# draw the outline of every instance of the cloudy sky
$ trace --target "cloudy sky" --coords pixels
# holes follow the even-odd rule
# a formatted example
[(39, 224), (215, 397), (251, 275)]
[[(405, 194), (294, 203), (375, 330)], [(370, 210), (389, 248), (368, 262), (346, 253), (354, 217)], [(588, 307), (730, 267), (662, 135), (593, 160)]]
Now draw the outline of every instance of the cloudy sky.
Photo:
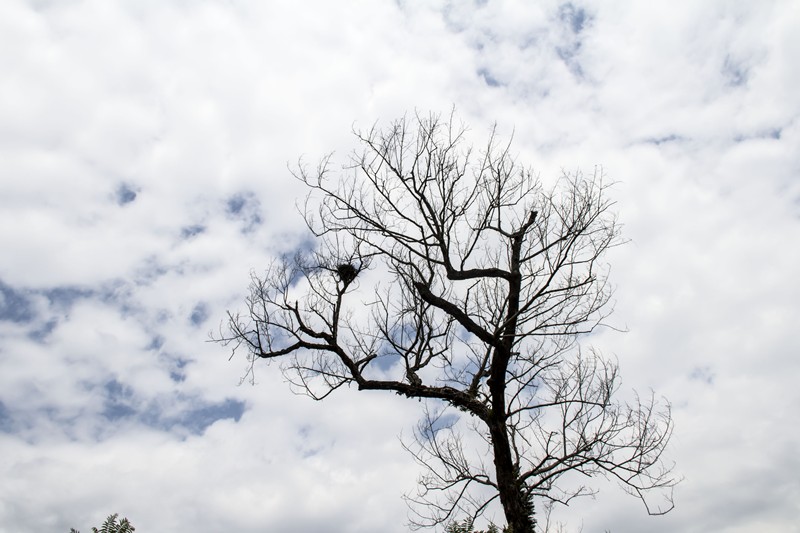
[(604, 352), (619, 357), (624, 389), (653, 390), (672, 401), (676, 427), (669, 453), (684, 479), (675, 492), (676, 509), (665, 517), (648, 517), (641, 503), (605, 483), (596, 499), (577, 500), (557, 516), (575, 530), (626, 532), (800, 532), (799, 309), (800, 273), (800, 8), (795, 0), (627, 2), (373, 0), (369, 1), (3, 0), (0, 11), (0, 532), (88, 530), (114, 511), (130, 518), (139, 531), (405, 532), (408, 514), (401, 495), (414, 489), (417, 470), (398, 440), (420, 416), (420, 404), (394, 396), (343, 391), (322, 404), (291, 394), (275, 366), (259, 368), (257, 386), (237, 386), (246, 364), (207, 339), (229, 310), (241, 307), (251, 272), (306, 238), (294, 202), (304, 194), (286, 163), (335, 151), (342, 158), (355, 146), (350, 130), (417, 110), (448, 112), (453, 105), (476, 138), (484, 138), (494, 121), (524, 161), (550, 180), (562, 171), (602, 169), (619, 184), (613, 189), (628, 245), (610, 254), (617, 303), (612, 322), (628, 333), (607, 332), (595, 339)]

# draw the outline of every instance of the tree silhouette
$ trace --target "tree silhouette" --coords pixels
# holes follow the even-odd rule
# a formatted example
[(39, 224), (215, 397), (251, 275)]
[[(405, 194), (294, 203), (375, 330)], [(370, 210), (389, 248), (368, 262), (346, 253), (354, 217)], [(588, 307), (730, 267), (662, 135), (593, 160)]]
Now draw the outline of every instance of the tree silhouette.
[[(566, 473), (615, 478), (653, 514), (671, 510), (672, 467), (661, 460), (673, 428), (668, 404), (661, 406), (652, 397), (627, 405), (613, 399), (619, 386), (617, 363), (580, 342), (603, 324), (611, 310), (605, 251), (622, 242), (603, 173), (565, 175), (546, 188), (535, 173), (519, 164), (493, 132), (481, 151), (473, 150), (466, 141), (466, 130), (451, 117), (417, 116), (394, 121), (389, 127), (354, 132), (363, 147), (340, 172), (334, 171), (330, 155), (312, 169), (300, 164), (294, 175), (309, 188), (303, 218), (316, 239), (316, 249), (272, 262), (263, 275), (253, 274), (245, 314), (229, 313), (226, 326), (215, 339), (247, 354), (249, 380), (257, 360), (281, 358), (284, 372), (294, 388), (320, 401), (342, 386), (394, 392), (411, 398), (425, 399), (424, 414), (411, 442), (403, 443), (423, 469), (418, 491), (407, 497), (412, 509), (412, 527), (448, 524), (457, 516), (478, 517), (498, 499), (511, 532), (526, 533), (535, 531), (534, 500), (568, 504), (574, 497), (594, 493), (589, 485), (562, 483)], [(644, 495), (655, 489), (667, 489), (667, 509), (650, 509)]]

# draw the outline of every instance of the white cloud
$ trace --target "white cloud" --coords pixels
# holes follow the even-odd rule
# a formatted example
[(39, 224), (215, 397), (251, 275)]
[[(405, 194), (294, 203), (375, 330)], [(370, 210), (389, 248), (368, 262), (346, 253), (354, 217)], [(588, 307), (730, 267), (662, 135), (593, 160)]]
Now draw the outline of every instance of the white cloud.
[[(795, 419), (798, 304), (799, 129), (798, 12), (791, 1), (675, 3), (443, 2), (275, 2), (55, 2), (11, 0), (0, 4), (0, 453), (0, 532), (85, 529), (118, 511), (141, 530), (404, 531), (406, 509), (399, 495), (413, 489), (417, 470), (396, 439), (420, 415), (417, 402), (347, 390), (320, 404), (292, 395), (275, 365), (258, 369), (258, 387), (235, 387), (246, 363), (207, 341), (207, 331), (242, 303), (250, 269), (260, 270), (272, 256), (298, 248), (306, 236), (295, 206), (305, 193), (286, 167), (302, 156), (311, 164), (330, 150), (341, 163), (354, 142), (348, 131), (417, 110), (448, 111), (454, 104), (479, 141), (495, 120), (504, 136), (514, 132), (514, 149), (548, 181), (565, 170), (603, 168), (612, 178), (628, 245), (610, 255), (618, 305), (613, 321), (631, 332), (596, 335), (597, 346), (620, 357), (625, 388), (653, 389), (672, 400), (676, 422), (672, 453), (686, 479), (676, 490), (677, 509), (663, 518), (648, 518), (639, 504), (609, 485), (595, 500), (578, 501), (559, 516), (590, 531), (788, 531), (800, 513)], [(109, 420), (108, 405), (128, 406), (133, 413)], [(243, 404), (247, 408), (237, 423), (223, 408)], [(215, 413), (221, 418), (201, 432), (193, 424)]]

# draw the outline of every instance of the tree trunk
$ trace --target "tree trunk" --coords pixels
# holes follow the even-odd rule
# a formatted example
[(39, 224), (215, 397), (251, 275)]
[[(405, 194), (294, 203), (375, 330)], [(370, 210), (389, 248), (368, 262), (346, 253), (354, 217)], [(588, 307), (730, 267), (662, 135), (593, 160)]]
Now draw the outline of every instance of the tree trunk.
[(518, 478), (518, 472), (514, 465), (511, 453), (510, 445), (504, 425), (493, 424), (490, 430), (492, 439), (496, 477), (500, 500), (504, 510), (506, 521), (512, 533), (534, 533), (535, 520), (530, 514), (531, 509)]
[(520, 272), (520, 261), (521, 247), (527, 230), (535, 221), (537, 212), (533, 211), (526, 222), (512, 236), (511, 242), (510, 273), (507, 301), (508, 305), (505, 326), (502, 331), (501, 346), (495, 348), (489, 384), (492, 400), (492, 421), (490, 428), (494, 454), (494, 461), (499, 494), (504, 511), (507, 523), (512, 533), (534, 533), (535, 520), (532, 515), (532, 507), (526, 496), (519, 478), (519, 471), (512, 456), (510, 442), (506, 425), (506, 374), (516, 337), (522, 276)]

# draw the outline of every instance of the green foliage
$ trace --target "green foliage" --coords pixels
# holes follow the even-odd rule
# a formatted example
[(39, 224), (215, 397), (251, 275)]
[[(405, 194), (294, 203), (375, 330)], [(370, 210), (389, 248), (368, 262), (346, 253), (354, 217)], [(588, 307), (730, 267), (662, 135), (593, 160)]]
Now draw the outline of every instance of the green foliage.
[[(135, 531), (135, 527), (133, 527), (127, 518), (124, 518), (118, 522), (117, 521), (118, 514), (114, 513), (107, 518), (100, 529), (92, 526), (92, 533), (131, 533)], [(69, 533), (80, 533), (77, 529), (71, 528)]]
[[(448, 524), (445, 529), (445, 533), (501, 533), (501, 531), (498, 526), (490, 522), (486, 530), (475, 530), (472, 518), (465, 518), (462, 522), (454, 521)], [(503, 528), (502, 533), (510, 533), (510, 528)]]
[(525, 503), (526, 514), (531, 520), (532, 525), (535, 527), (537, 523), (535, 516), (535, 508), (532, 496), (530, 494), (526, 496)]
[(445, 529), (445, 533), (474, 533), (473, 526), (473, 522), (471, 518), (466, 518), (462, 522), (454, 521), (447, 525)]

